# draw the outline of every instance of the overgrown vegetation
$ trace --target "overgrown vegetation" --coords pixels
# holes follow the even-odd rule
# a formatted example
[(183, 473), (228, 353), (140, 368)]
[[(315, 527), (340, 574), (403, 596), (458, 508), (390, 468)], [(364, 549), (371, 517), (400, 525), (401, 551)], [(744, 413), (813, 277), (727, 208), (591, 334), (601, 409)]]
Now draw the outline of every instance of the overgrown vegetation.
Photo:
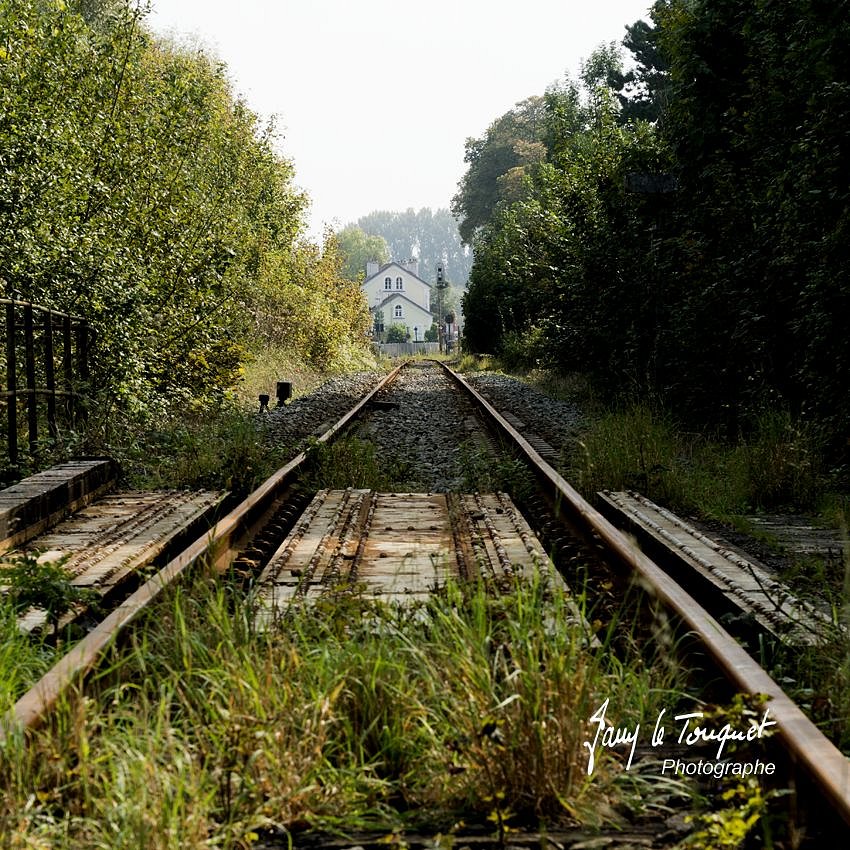
[[(56, 658), (56, 651), (44, 643), (42, 637), (24, 634), (19, 628), (18, 621), (20, 610), (4, 593), (0, 598), (0, 717), (4, 714), (25, 691), (47, 671)], [(0, 581), (7, 585), (7, 577), (0, 571)]]
[(5, 586), (6, 595), (3, 601), (19, 616), (34, 607), (45, 610), (50, 627), (56, 631), (62, 617), (76, 606), (95, 604), (99, 596), (93, 589), (73, 586), (69, 572), (62, 567), (62, 561), (40, 561), (35, 553), (12, 554), (6, 563), (0, 563), (0, 580)]
[[(515, 368), (541, 364), (592, 375), (596, 389), (618, 405), (636, 398), (656, 400), (687, 427), (715, 427), (724, 439), (754, 444), (765, 432), (764, 411), (776, 416), (781, 428), (801, 432), (800, 446), (814, 436), (846, 477), (850, 423), (848, 335), (837, 317), (850, 313), (846, 255), (849, 195), (847, 116), (848, 71), (844, 57), (850, 19), (847, 2), (659, 0), (651, 7), (651, 21), (629, 26), (625, 43), (635, 56), (636, 70), (624, 75), (617, 45), (602, 45), (582, 67), (579, 81), (566, 80), (497, 119), (482, 138), (467, 141), (468, 170), (453, 204), (465, 238), (474, 242), (475, 260), (465, 306), (467, 344), (475, 351), (501, 354)], [(790, 482), (783, 472), (779, 501), (805, 482)]]
[(405, 466), (390, 457), (379, 457), (374, 444), (355, 437), (344, 437), (329, 444), (314, 442), (310, 447), (308, 464), (301, 486), (305, 491), (310, 492), (325, 488), (342, 489), (349, 487), (382, 491), (392, 490), (405, 480), (409, 471)]
[(635, 489), (675, 510), (723, 520), (764, 509), (800, 511), (814, 510), (823, 491), (822, 441), (813, 429), (794, 425), (789, 415), (766, 413), (760, 417), (752, 434), (730, 444), (718, 432), (696, 433), (686, 431), (666, 413), (643, 403), (591, 419), (584, 433), (568, 453), (567, 466), (576, 485), (589, 497), (603, 489)]
[(177, 410), (218, 403), (238, 381), (251, 354), (281, 349), (320, 371), (366, 346), (368, 315), (357, 285), (342, 277), (342, 259), (331, 234), (318, 246), (302, 236), (306, 199), (293, 183), (293, 165), (277, 153), (274, 125), (263, 126), (233, 91), (224, 65), (203, 51), (156, 39), (145, 27), (146, 4), (135, 0), (0, 0), (0, 271), (8, 294), (87, 317), (95, 331), (87, 433), (63, 436), (64, 449), (88, 450), (130, 441), (137, 430)]
[(236, 497), (244, 497), (285, 462), (292, 455), (292, 447), (265, 438), (261, 421), (254, 413), (230, 404), (222, 404), (216, 408), (172, 417), (136, 436), (130, 445), (116, 448), (115, 454), (121, 462), (125, 476), (135, 486), (141, 489), (171, 488), (196, 488), (227, 489)]
[(134, 634), (132, 651), (102, 675), (99, 695), (61, 707), (50, 731), (35, 732), (27, 751), (10, 744), (1, 755), (0, 833), (60, 847), (162, 847), (243, 846), (264, 829), (298, 830), (310, 825), (352, 830), (367, 827), (391, 832), (421, 824), (448, 832), (461, 818), (491, 820), (492, 830), (521, 823), (595, 822), (622, 769), (604, 757), (597, 763), (593, 783), (587, 782), (584, 722), (608, 695), (616, 705), (619, 722), (633, 722), (670, 697), (672, 664), (628, 668), (605, 650), (588, 651), (586, 633), (563, 609), (564, 601), (538, 585), (520, 585), (497, 599), (476, 588), (445, 587), (425, 607), (408, 612), (352, 598), (321, 610), (293, 607), (275, 630), (257, 634), (249, 608), (229, 597), (227, 589), (201, 581), (163, 601)]

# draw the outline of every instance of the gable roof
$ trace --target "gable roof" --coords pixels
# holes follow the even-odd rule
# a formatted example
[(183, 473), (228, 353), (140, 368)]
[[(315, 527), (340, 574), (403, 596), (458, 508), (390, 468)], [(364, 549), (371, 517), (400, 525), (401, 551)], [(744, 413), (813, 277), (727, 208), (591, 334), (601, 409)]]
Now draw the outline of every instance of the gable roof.
[(433, 285), (429, 283), (407, 268), (406, 268), (396, 261), (390, 261), (392, 262), (382, 265), (377, 272), (369, 277), (365, 278), (362, 285), (363, 285), (376, 278), (394, 266), (400, 271), (407, 273), (422, 283), (429, 288), (433, 288)]
[(429, 310), (408, 297), (402, 292), (395, 291), (386, 296), (379, 304), (374, 307), (370, 308), (370, 311), (381, 309), (391, 301), (397, 298), (404, 300), (416, 307), (423, 312), (433, 317), (434, 314)]

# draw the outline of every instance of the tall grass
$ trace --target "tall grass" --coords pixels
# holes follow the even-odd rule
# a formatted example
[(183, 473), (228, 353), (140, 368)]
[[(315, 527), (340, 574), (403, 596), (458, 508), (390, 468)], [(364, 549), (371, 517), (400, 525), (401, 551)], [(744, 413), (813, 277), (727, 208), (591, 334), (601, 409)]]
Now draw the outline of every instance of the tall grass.
[(122, 468), (133, 486), (140, 488), (221, 488), (229, 490), (236, 496), (246, 495), (289, 458), (290, 451), (287, 446), (266, 440), (261, 425), (252, 413), (225, 403), (215, 414), (188, 414), (162, 423), (159, 429), (137, 435), (124, 449), (120, 456)]
[(38, 679), (50, 666), (55, 656), (55, 650), (44, 644), (40, 638), (22, 633), (17, 622), (20, 613), (6, 596), (0, 596), (0, 715), (6, 712), (32, 683)]
[(814, 510), (823, 489), (818, 435), (810, 428), (795, 424), (787, 414), (775, 412), (760, 415), (751, 433), (731, 444), (712, 435), (683, 432), (667, 414), (643, 403), (621, 410), (604, 413), (588, 426), (580, 442), (571, 448), (566, 464), (581, 490), (590, 495), (601, 489), (635, 489), (678, 510), (691, 511), (720, 519), (760, 509)]
[(598, 763), (592, 784), (586, 777), (586, 721), (607, 696), (616, 707), (617, 723), (635, 722), (653, 712), (671, 678), (657, 666), (627, 668), (602, 651), (588, 651), (585, 632), (543, 586), (523, 585), (500, 599), (450, 586), (425, 607), (408, 613), (354, 598), (321, 610), (293, 608), (270, 632), (257, 633), (251, 611), (223, 590), (199, 581), (190, 591), (176, 591), (135, 634), (130, 654), (102, 675), (97, 696), (73, 699), (59, 710), (51, 729), (36, 733), (27, 750), (11, 745), (0, 757), (0, 835), (11, 836), (10, 846), (124, 848), (246, 847), (263, 829), (296, 830), (309, 824), (344, 829), (371, 827), (389, 831), (416, 825), (448, 830), (460, 818), (491, 818), (493, 824), (592, 821), (613, 790), (613, 761)]

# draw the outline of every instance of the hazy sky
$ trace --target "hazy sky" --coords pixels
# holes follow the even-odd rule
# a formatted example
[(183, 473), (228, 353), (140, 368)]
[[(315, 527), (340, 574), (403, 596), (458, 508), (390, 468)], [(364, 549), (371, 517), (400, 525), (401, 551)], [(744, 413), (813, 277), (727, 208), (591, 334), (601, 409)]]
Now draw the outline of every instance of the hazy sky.
[(311, 232), (317, 236), (326, 222), (336, 228), (376, 209), (447, 208), (464, 171), (464, 140), (482, 134), (489, 124), (523, 98), (542, 93), (553, 80), (576, 74), (580, 62), (601, 42), (622, 41), (625, 26), (646, 15), (651, 0), (428, 0), (415, 3), (395, 0), (154, 0), (148, 22), (154, 29), (201, 41), (228, 65), (237, 92), (261, 115), (277, 114), (283, 135), (279, 151), (294, 161), (297, 183), (312, 197)]

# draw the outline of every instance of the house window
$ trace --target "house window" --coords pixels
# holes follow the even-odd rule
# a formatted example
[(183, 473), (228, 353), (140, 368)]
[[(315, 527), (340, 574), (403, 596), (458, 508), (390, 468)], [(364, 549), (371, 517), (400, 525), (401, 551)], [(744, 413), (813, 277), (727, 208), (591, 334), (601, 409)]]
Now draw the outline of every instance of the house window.
[(390, 277), (386, 277), (385, 280), (384, 284), (385, 286), (385, 290), (390, 290), (392, 287), (392, 281)]
[(394, 308), (394, 317), (397, 318), (402, 318), (403, 314), (402, 307), (402, 305), (396, 305)]
[(396, 278), (396, 290), (403, 290), (403, 278), (399, 276), (399, 277)]

